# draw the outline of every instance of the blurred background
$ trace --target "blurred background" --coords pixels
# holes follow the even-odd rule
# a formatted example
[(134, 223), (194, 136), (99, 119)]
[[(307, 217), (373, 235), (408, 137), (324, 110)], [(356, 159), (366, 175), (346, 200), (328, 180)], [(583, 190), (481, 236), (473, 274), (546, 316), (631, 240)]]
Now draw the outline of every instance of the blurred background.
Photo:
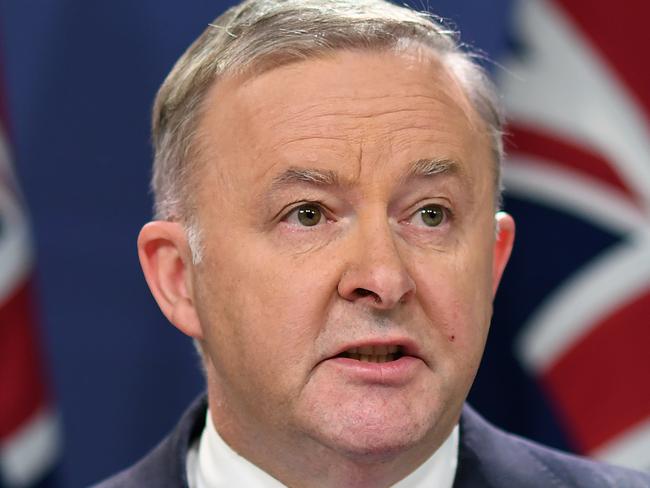
[[(204, 389), (192, 343), (164, 321), (148, 291), (137, 261), (135, 242), (140, 227), (151, 217), (148, 183), (150, 169), (149, 114), (155, 92), (176, 59), (214, 17), (234, 2), (198, 0), (112, 0), (0, 0), (0, 487), (81, 487), (101, 479), (141, 458), (172, 427), (188, 403)], [(515, 251), (496, 301), (493, 325), (485, 357), (469, 400), (493, 423), (553, 446), (650, 471), (650, 70), (646, 54), (650, 5), (644, 0), (631, 0), (615, 6), (605, 0), (430, 0), (423, 3), (461, 30), (463, 39), (498, 63), (485, 63), (499, 83), (510, 114), (505, 207), (519, 222)]]

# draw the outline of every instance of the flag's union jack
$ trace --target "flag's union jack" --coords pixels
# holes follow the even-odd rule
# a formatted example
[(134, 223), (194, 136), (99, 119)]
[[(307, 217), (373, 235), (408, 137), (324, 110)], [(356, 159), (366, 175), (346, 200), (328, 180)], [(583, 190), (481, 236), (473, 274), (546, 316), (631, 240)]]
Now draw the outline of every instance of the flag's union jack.
[[(518, 38), (522, 47), (506, 65), (507, 72), (500, 81), (510, 116), (510, 144), (505, 179), (509, 194), (563, 212), (616, 237), (613, 243), (594, 253), (543, 299), (526, 321), (517, 341), (517, 355), (542, 385), (563, 424), (573, 445), (584, 454), (650, 471), (650, 68), (645, 51), (649, 44), (650, 1), (634, 0), (613, 6), (609, 2), (588, 0), (530, 0), (521, 2), (517, 11)], [(550, 256), (567, 252), (567, 246), (583, 237), (567, 228), (558, 231), (551, 226), (542, 230), (544, 253)]]
[(40, 481), (53, 466), (59, 452), (59, 425), (50, 404), (43, 375), (41, 352), (37, 346), (35, 311), (32, 290), (33, 262), (29, 229), (20, 194), (12, 170), (7, 140), (6, 107), (0, 85), (0, 487), (17, 488), (32, 486)]

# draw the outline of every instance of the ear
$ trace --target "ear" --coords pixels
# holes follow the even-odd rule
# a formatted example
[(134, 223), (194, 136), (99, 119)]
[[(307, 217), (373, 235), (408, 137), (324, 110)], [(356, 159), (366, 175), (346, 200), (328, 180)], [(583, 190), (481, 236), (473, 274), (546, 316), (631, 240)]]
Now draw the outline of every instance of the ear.
[(515, 226), (514, 219), (508, 214), (504, 212), (499, 212), (495, 215), (496, 225), (496, 240), (493, 258), (493, 296), (495, 295), (503, 273), (510, 256), (514, 241), (515, 233)]
[(188, 336), (198, 339), (202, 339), (202, 332), (197, 312), (194, 305), (192, 282), (193, 267), (191, 253), (184, 228), (178, 222), (154, 221), (145, 225), (140, 232), (137, 243), (139, 259), (148, 286), (162, 312), (171, 323)]

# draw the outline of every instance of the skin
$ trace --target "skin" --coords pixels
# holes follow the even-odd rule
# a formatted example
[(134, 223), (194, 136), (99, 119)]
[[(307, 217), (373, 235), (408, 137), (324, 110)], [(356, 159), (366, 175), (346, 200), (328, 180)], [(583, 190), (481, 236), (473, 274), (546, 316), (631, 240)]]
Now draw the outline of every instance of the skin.
[[(221, 79), (210, 91), (198, 135), (203, 166), (198, 179), (198, 218), (203, 234), (203, 262), (194, 266), (183, 228), (175, 222), (151, 222), (144, 227), (138, 241), (141, 262), (150, 287), (163, 312), (180, 330), (200, 341), (205, 354), (210, 412), (221, 437), (235, 450), (289, 486), (389, 486), (412, 472), (437, 449), (453, 429), (480, 362), (491, 318), (493, 297), (513, 244), (514, 224), (510, 217), (500, 212), (495, 220), (492, 152), (485, 128), (456, 81), (429, 51), (415, 48), (407, 52), (342, 51), (330, 56), (286, 65), (253, 76)], [(352, 344), (387, 343), (409, 344), (410, 363), (393, 375), (378, 365), (369, 375), (334, 357)], [(295, 208), (308, 203), (323, 215), (316, 225), (304, 226)], [(418, 210), (428, 205), (445, 215), (439, 225), (429, 227)], [(421, 174), (431, 161), (439, 162), (436, 174)], [(318, 183), (303, 181), (316, 172)]]

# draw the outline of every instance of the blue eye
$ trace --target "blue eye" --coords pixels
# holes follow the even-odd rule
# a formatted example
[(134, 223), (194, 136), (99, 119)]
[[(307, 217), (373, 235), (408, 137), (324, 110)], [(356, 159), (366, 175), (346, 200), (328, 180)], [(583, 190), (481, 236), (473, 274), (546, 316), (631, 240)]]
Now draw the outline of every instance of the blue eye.
[(445, 218), (445, 210), (442, 206), (434, 204), (430, 204), (423, 207), (417, 210), (413, 217), (414, 218), (418, 218), (421, 223), (428, 227), (436, 227), (440, 225), (444, 222)]
[(321, 209), (317, 206), (313, 204), (305, 204), (294, 209), (290, 216), (290, 220), (297, 219), (297, 223), (303, 226), (308, 227), (312, 227), (318, 224), (322, 221), (323, 217)]

